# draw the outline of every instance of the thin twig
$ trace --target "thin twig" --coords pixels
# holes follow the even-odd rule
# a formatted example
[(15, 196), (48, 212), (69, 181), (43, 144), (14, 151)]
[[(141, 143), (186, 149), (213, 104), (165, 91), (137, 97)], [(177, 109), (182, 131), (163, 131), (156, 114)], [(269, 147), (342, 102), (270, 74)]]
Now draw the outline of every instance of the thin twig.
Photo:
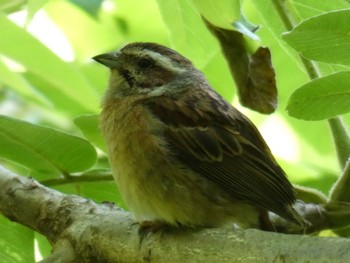
[(54, 186), (68, 184), (83, 182), (88, 182), (107, 181), (113, 181), (113, 178), (111, 174), (91, 174), (87, 175), (80, 175), (78, 176), (72, 175), (68, 177), (57, 178), (45, 180), (41, 181), (40, 183), (46, 186)]

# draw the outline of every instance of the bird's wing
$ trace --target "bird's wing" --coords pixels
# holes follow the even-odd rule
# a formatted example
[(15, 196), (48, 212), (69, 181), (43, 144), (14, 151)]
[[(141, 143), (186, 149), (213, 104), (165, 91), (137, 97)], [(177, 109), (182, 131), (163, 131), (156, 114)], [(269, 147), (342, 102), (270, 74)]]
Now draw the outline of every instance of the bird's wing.
[(172, 148), (178, 160), (198, 173), (215, 182), (232, 195), (233, 199), (246, 202), (274, 212), (293, 221), (297, 221), (290, 210), (290, 205), (295, 201), (293, 189), (282, 170), (275, 161), (269, 149), (260, 134), (252, 123), (236, 109), (223, 100), (219, 102), (211, 99), (189, 100), (180, 99), (176, 100), (165, 97), (159, 97), (147, 103), (151, 112), (167, 125), (164, 135)]

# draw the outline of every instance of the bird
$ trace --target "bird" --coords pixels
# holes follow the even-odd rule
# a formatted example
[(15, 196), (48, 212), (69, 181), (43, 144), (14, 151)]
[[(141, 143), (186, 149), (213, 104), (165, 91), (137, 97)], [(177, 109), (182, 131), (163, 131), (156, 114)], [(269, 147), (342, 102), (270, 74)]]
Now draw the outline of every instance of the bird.
[(263, 138), (253, 123), (213, 89), (202, 72), (195, 67), (191, 61), (174, 50), (159, 44), (150, 42), (133, 42), (114, 52), (97, 55), (93, 59), (110, 69), (108, 87), (101, 101), (100, 128), (105, 139), (112, 173), (123, 201), (141, 227), (156, 227), (160, 225), (195, 228), (220, 227), (233, 224), (240, 228), (254, 228), (273, 231), (269, 217), (271, 212), (294, 224), (303, 225), (305, 221), (293, 207), (296, 201), (294, 190), (285, 173), (276, 161)]

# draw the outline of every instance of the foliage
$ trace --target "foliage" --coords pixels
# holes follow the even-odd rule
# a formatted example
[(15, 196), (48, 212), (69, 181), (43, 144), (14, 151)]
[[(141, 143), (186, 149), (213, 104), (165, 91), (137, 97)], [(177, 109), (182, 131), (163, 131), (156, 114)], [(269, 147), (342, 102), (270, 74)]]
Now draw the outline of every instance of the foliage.
[[(112, 201), (122, 205), (111, 177), (105, 177), (109, 172), (104, 143), (99, 133), (98, 124), (99, 101), (107, 84), (108, 71), (90, 60), (92, 56), (118, 48), (128, 42), (139, 41), (157, 42), (174, 48), (194, 62), (205, 74), (215, 89), (230, 101), (236, 102), (234, 85), (218, 44), (202, 22), (198, 10), (219, 23), (225, 23), (232, 11), (237, 18), (237, 10), (225, 7), (232, 5), (238, 6), (238, 0), (207, 0), (206, 5), (198, 5), (202, 1), (180, 0), (139, 0), (71, 1), (67, 0), (47, 1), (40, 0), (22, 1), (2, 0), (0, 5), (0, 114), (0, 160), (2, 164), (20, 173), (29, 175), (63, 192), (79, 194), (97, 201)], [(335, 150), (325, 121), (306, 122), (302, 120), (323, 120), (350, 112), (349, 57), (349, 33), (350, 2), (343, 0), (322, 1), (304, 0), (285, 1), (285, 14), (293, 18), (298, 25), (289, 32), (280, 10), (275, 4), (278, 0), (246, 0), (241, 8), (245, 18), (253, 24), (262, 26), (255, 34), (260, 38), (260, 44), (270, 48), (276, 73), (279, 96), (279, 110), (273, 115), (267, 117), (239, 107), (259, 127), (291, 181), (307, 186), (311, 186), (327, 193), (339, 174)], [(10, 258), (18, 262), (33, 262), (33, 250), (35, 234), (31, 231), (1, 218), (0, 223), (0, 258)], [(299, 55), (317, 62), (319, 78), (310, 81), (304, 59), (300, 59)], [(43, 238), (36, 237), (42, 254), (47, 254), (49, 249)], [(252, 48), (257, 44), (248, 33), (247, 41)], [(221, 10), (225, 10), (225, 19), (220, 18)], [(350, 117), (344, 116), (346, 123), (350, 123)]]

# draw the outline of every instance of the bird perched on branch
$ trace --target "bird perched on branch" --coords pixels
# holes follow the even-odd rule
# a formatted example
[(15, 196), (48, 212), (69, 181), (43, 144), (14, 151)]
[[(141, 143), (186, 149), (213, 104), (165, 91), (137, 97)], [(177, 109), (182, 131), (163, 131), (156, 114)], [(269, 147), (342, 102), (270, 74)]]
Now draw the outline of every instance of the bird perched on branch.
[(108, 147), (111, 168), (122, 198), (141, 226), (147, 227), (159, 224), (194, 227), (218, 227), (232, 222), (244, 228), (269, 229), (268, 210), (292, 222), (302, 225), (304, 219), (292, 208), (295, 201), (293, 189), (284, 172), (276, 162), (264, 140), (252, 122), (218, 94), (208, 83), (203, 73), (196, 69), (190, 61), (175, 51), (154, 43), (131, 43), (116, 52), (98, 55), (93, 59), (109, 68), (111, 72), (108, 88), (102, 101), (101, 128)]

